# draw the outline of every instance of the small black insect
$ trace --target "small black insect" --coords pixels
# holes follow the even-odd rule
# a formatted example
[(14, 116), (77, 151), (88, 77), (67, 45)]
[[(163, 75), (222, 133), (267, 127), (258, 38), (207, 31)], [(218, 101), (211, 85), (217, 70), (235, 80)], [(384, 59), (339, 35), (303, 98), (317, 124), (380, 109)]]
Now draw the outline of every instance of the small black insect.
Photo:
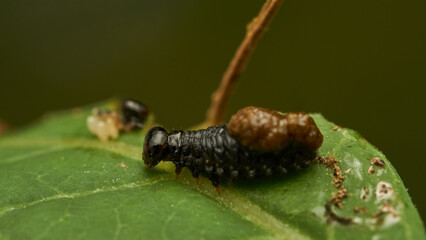
[(289, 171), (300, 169), (309, 165), (312, 160), (317, 156), (317, 149), (322, 145), (323, 137), (311, 116), (301, 112), (282, 115), (275, 111), (256, 107), (247, 107), (234, 114), (229, 123), (223, 125), (210, 127), (206, 129), (194, 131), (173, 131), (169, 133), (162, 127), (154, 127), (147, 133), (144, 144), (143, 157), (144, 163), (150, 168), (154, 167), (161, 161), (172, 161), (176, 167), (176, 177), (180, 173), (183, 167), (188, 167), (198, 184), (200, 174), (205, 174), (220, 193), (219, 179), (250, 179), (256, 177), (260, 177), (285, 174)]
[(149, 109), (142, 103), (138, 101), (131, 99), (124, 99), (121, 104), (121, 108), (123, 115), (123, 124), (127, 130), (135, 129), (139, 129), (143, 127), (143, 124), (147, 118), (149, 114)]

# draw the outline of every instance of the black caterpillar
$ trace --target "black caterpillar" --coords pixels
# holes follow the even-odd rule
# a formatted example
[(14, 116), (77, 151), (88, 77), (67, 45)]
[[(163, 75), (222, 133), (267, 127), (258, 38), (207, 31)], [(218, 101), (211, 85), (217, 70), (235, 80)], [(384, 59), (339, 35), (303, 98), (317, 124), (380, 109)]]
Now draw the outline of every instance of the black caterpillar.
[(123, 121), (124, 128), (128, 130), (135, 129), (141, 129), (143, 126), (143, 124), (147, 118), (149, 114), (149, 110), (147, 106), (146, 106), (142, 103), (133, 99), (124, 99), (121, 104), (121, 108), (123, 115), (122, 121)]
[(285, 174), (289, 171), (297, 170), (306, 167), (317, 155), (317, 149), (322, 145), (323, 137), (312, 118), (304, 113), (290, 113), (283, 115), (268, 109), (253, 107), (247, 107), (237, 112), (227, 125), (213, 126), (203, 130), (191, 131), (173, 131), (169, 133), (162, 127), (153, 127), (147, 134), (145, 138), (143, 157), (144, 163), (150, 168), (155, 166), (161, 161), (172, 161), (176, 167), (176, 177), (180, 174), (183, 167), (188, 167), (198, 184), (200, 174), (205, 174), (220, 193), (219, 179), (246, 179)]

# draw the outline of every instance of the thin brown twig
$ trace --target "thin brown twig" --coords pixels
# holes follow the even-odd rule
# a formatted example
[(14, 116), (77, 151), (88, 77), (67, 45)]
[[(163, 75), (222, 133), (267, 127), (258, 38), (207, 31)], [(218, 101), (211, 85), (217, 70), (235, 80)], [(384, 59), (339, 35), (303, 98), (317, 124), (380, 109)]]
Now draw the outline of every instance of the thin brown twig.
[(243, 71), (251, 55), (261, 36), (271, 21), (273, 17), (277, 12), (283, 1), (284, 0), (266, 0), (259, 13), (247, 26), (246, 34), (224, 74), (220, 85), (216, 91), (212, 95), (210, 108), (207, 113), (207, 118), (206, 123), (209, 125), (219, 125), (223, 120), (227, 103), (234, 87), (239, 77)]

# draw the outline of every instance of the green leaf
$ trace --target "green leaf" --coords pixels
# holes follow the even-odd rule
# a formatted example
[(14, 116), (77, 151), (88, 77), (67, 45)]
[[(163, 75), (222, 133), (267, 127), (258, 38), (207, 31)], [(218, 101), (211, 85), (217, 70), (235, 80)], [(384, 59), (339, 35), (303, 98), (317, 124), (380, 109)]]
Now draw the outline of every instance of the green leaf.
[[(328, 239), (425, 239), (423, 224), (401, 180), (393, 167), (383, 154), (354, 131), (342, 128), (333, 131), (334, 125), (318, 114), (311, 114), (324, 136), (324, 143), (319, 152), (321, 156), (333, 156), (340, 161), (338, 165), (345, 176), (344, 185), (350, 196), (344, 199), (343, 208), (333, 207), (333, 211), (339, 216), (353, 219), (353, 224), (345, 225), (335, 221), (328, 223), (325, 214), (325, 205), (338, 190), (333, 184), (333, 172), (320, 163), (314, 163), (307, 169), (278, 178), (236, 183), (223, 186), (223, 193), (218, 195), (207, 179), (202, 177), (200, 185), (196, 184), (188, 171), (184, 170), (179, 179), (175, 180), (171, 164), (162, 163), (156, 168), (147, 170), (140, 159), (145, 130), (121, 135), (118, 141), (103, 143), (90, 134), (86, 126), (86, 120), (93, 106), (52, 114), (27, 129), (0, 137), (0, 239), (108, 239), (112, 238), (129, 239)], [(378, 200), (375, 193), (379, 181), (389, 183), (394, 190), (389, 199)], [(385, 167), (374, 166), (376, 173), (368, 174), (373, 156), (385, 160)], [(378, 213), (385, 203), (391, 206), (392, 212)], [(360, 197), (363, 187), (367, 188), (369, 193), (365, 200)], [(365, 207), (366, 213), (353, 211), (355, 206)], [(114, 101), (110, 102), (101, 106), (110, 108)]]

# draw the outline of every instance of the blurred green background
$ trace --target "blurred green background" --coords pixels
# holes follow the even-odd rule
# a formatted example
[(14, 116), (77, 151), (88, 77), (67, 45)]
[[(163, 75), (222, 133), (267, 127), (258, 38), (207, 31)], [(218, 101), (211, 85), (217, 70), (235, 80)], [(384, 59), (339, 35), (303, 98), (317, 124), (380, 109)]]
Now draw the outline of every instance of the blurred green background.
[[(160, 1), (125, 0), (119, 1), (81, 0), (65, 1), (2, 0), (0, 4), (0, 63), (0, 118), (16, 128), (32, 122), (48, 111), (70, 108), (117, 96), (134, 97), (146, 103), (156, 115), (158, 121), (169, 128), (187, 128), (203, 121), (210, 102), (210, 94), (215, 90), (227, 65), (244, 35), (246, 25), (262, 6), (263, 0), (241, 1), (218, 0), (204, 1), (189, 0), (185, 1), (166, 0)], [(230, 102), (228, 117), (238, 109), (248, 105), (254, 105), (285, 111), (320, 112), (328, 119), (341, 126), (355, 129), (386, 154), (398, 171), (424, 220), (426, 213), (424, 144), (426, 133), (425, 113), (426, 49), (426, 0), (378, 0), (374, 1), (306, 0), (286, 0), (271, 26), (261, 40)]]

